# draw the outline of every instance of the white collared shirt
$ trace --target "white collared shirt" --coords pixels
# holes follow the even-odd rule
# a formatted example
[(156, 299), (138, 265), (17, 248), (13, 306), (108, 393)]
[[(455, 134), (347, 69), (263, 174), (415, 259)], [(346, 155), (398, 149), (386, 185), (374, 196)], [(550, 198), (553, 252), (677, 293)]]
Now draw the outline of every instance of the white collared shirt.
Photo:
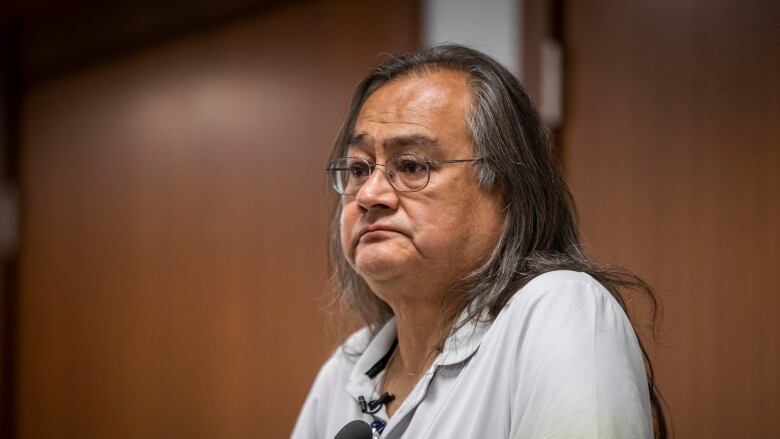
[[(587, 274), (568, 271), (554, 271), (538, 276), (517, 292), (493, 322), (465, 325), (447, 340), (443, 350), (389, 420), (383, 406), (376, 416), (387, 423), (381, 436), (386, 439), (409, 438), (652, 438), (651, 410), (643, 359), (635, 334), (624, 312), (606, 289)], [(390, 320), (371, 341), (366, 329), (353, 334), (322, 367), (307, 398), (292, 434), (293, 439), (332, 439), (345, 424), (358, 419), (371, 423), (372, 416), (361, 412), (358, 402), (360, 395), (367, 401), (376, 399), (383, 372), (371, 379), (365, 373), (388, 352), (396, 338), (395, 320)], [(344, 352), (363, 352), (358, 357)]]

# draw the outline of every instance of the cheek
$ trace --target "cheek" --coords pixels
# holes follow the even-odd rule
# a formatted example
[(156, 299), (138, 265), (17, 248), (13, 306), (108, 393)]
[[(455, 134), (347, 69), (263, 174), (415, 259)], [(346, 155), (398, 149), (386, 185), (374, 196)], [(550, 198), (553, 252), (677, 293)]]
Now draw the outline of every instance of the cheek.
[(472, 223), (470, 227), (471, 232), (477, 238), (475, 244), (485, 257), (491, 252), (497, 243), (503, 230), (505, 219), (505, 214), (502, 201), (486, 198), (477, 208), (471, 218)]
[(408, 213), (409, 219), (413, 229), (414, 242), (425, 257), (435, 260), (448, 258), (457, 250), (461, 243), (464, 221), (472, 222), (464, 217), (464, 209), (453, 203), (443, 199), (428, 199), (417, 205), (409, 206)]
[(458, 237), (459, 245), (458, 250), (463, 252), (470, 258), (480, 260), (488, 256), (495, 246), (503, 228), (505, 214), (504, 214), (501, 200), (495, 196), (484, 194), (481, 190), (478, 192), (474, 191), (468, 198), (457, 200), (457, 206), (461, 207), (449, 215), (458, 219), (450, 224), (452, 234)]
[(354, 259), (354, 249), (352, 245), (352, 238), (355, 225), (357, 220), (356, 217), (349, 207), (349, 205), (344, 205), (342, 209), (339, 228), (340, 232), (340, 239), (343, 253), (349, 263), (353, 265)]

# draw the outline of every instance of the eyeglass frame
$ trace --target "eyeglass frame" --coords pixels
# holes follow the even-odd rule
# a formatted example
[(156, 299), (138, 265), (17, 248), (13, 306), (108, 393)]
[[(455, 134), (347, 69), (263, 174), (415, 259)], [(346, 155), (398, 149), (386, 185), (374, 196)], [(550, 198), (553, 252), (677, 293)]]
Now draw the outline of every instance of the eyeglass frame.
[(342, 196), (356, 196), (362, 186), (354, 193), (343, 193), (338, 190), (332, 171), (341, 170), (347, 170), (344, 168), (333, 168), (332, 164), (338, 160), (352, 159), (362, 161), (368, 165), (369, 172), (366, 179), (370, 178), (377, 166), (386, 167), (388, 162), (403, 156), (410, 156), (422, 158), (425, 164), (426, 174), (426, 178), (425, 182), (420, 188), (411, 190), (402, 190), (398, 188), (391, 177), (383, 170), (382, 171), (390, 184), (396, 192), (405, 193), (418, 192), (426, 188), (430, 182), (431, 173), (430, 170), (430, 165), (452, 164), (458, 163), (473, 162), (481, 160), (481, 157), (476, 157), (469, 159), (433, 160), (429, 160), (424, 156), (420, 154), (410, 153), (403, 153), (392, 156), (383, 163), (374, 163), (369, 160), (364, 158), (348, 156), (339, 158), (331, 161), (325, 170), (328, 174), (331, 181), (331, 185), (335, 192)]

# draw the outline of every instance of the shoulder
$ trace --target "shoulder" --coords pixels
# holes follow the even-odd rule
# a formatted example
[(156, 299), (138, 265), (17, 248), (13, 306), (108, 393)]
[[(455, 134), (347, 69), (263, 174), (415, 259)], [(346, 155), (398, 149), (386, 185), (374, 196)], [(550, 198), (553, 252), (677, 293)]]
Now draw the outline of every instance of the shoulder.
[(649, 398), (641, 349), (628, 317), (608, 290), (588, 274), (568, 271), (555, 271), (540, 275), (520, 289), (497, 317), (495, 323), (501, 330), (495, 336), (512, 358), (512, 388), (514, 392), (513, 427), (519, 437), (546, 437), (551, 431), (566, 431), (565, 437), (651, 437)]
[(328, 424), (334, 408), (343, 405), (344, 398), (348, 398), (344, 392), (356, 363), (361, 354), (365, 349), (371, 338), (371, 333), (367, 327), (350, 335), (344, 343), (336, 349), (320, 368), (299, 415), (292, 434), (292, 438), (311, 438), (322, 437), (324, 429)]
[(530, 302), (542, 300), (549, 301), (569, 301), (581, 304), (588, 301), (604, 297), (612, 297), (604, 286), (587, 273), (564, 270), (557, 270), (544, 273), (537, 276), (530, 281), (517, 292), (510, 302)]
[(547, 286), (555, 286), (567, 283), (572, 283), (595, 286), (600, 286), (600, 284), (591, 276), (587, 273), (568, 270), (555, 270), (540, 274), (527, 283), (523, 289), (534, 289), (543, 288)]
[(496, 318), (492, 331), (497, 340), (514, 348), (521, 357), (527, 358), (536, 363), (546, 361), (557, 353), (564, 357), (569, 357), (571, 353), (595, 349), (599, 350), (607, 343), (611, 345), (622, 345), (632, 357), (638, 357), (641, 361), (641, 355), (631, 323), (617, 301), (607, 289), (587, 273), (569, 271), (553, 271), (537, 276), (517, 292)]
[(365, 350), (372, 339), (371, 331), (366, 326), (348, 336), (344, 342), (334, 351), (320, 369), (314, 384), (315, 388), (325, 386), (331, 383), (342, 382), (349, 376), (357, 361)]
[(625, 314), (617, 301), (605, 287), (587, 273), (559, 270), (541, 274), (530, 281), (518, 291), (514, 295), (501, 313), (515, 318), (520, 317), (529, 318), (534, 317), (543, 318), (546, 325), (562, 324), (569, 321), (575, 314), (597, 311), (612, 315), (619, 318), (625, 318)]

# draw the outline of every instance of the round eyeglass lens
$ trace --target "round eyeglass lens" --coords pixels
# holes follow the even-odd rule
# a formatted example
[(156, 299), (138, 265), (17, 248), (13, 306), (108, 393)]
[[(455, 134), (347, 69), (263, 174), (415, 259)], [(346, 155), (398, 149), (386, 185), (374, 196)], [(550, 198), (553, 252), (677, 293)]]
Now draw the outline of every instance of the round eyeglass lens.
[(371, 167), (369, 163), (362, 159), (349, 157), (334, 160), (329, 167), (329, 170), (334, 188), (338, 193), (346, 195), (352, 195), (356, 194), (368, 178), (371, 172)]
[(385, 168), (386, 174), (397, 190), (404, 192), (415, 191), (421, 190), (427, 185), (429, 177), (428, 166), (427, 162), (423, 157), (411, 154), (404, 154), (393, 157), (386, 163)]

